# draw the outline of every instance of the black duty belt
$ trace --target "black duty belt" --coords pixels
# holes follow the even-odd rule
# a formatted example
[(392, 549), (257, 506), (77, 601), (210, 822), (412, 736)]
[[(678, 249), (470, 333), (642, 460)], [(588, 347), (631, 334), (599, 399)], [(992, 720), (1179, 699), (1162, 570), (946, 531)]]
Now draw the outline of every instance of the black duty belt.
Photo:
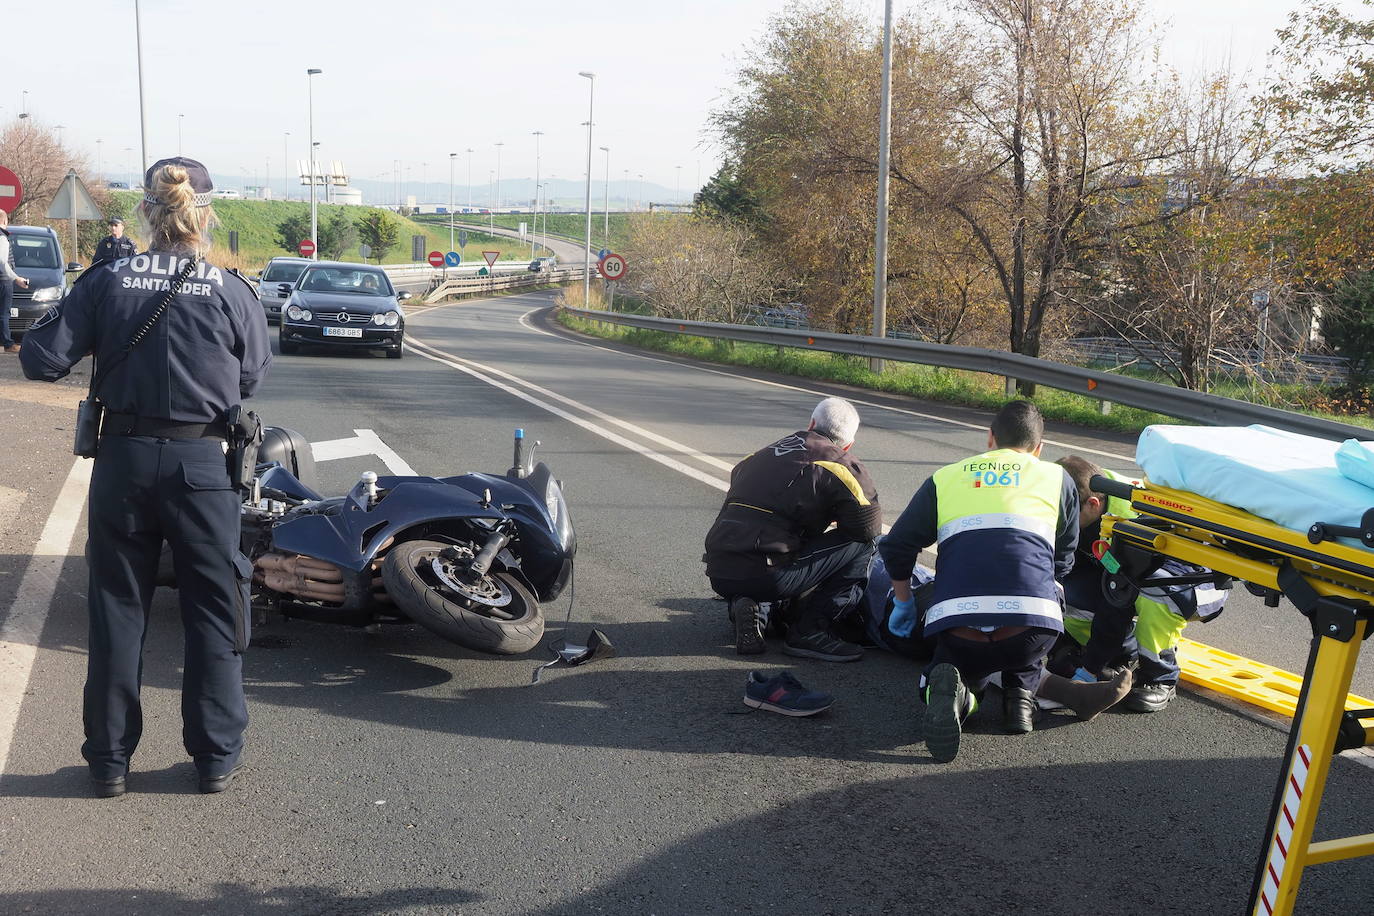
[(182, 423), (166, 419), (142, 417), (134, 414), (124, 414), (110, 411), (106, 413), (102, 426), (102, 435), (115, 436), (143, 436), (161, 438), (189, 439), (210, 438), (223, 440), (227, 438), (223, 423)]

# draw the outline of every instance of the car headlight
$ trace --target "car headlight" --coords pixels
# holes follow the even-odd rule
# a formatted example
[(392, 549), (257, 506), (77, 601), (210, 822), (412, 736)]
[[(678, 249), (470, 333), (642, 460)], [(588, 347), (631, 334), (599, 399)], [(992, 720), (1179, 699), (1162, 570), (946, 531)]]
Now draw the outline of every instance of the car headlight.
[(62, 291), (60, 287), (53, 286), (38, 289), (33, 292), (32, 299), (33, 302), (52, 302), (60, 299)]
[(313, 314), (310, 310), (306, 309), (300, 309), (300, 316), (301, 320), (308, 322), (313, 319)]
[(372, 317), (372, 323), (379, 326), (384, 325), (386, 319), (384, 313), (375, 313)]
[(286, 309), (287, 318), (293, 321), (297, 321), (302, 320), (303, 312), (301, 308), (294, 304), (289, 304)]
[(384, 316), (385, 325), (388, 327), (395, 327), (399, 324), (400, 316), (398, 312), (394, 311), (387, 311)]

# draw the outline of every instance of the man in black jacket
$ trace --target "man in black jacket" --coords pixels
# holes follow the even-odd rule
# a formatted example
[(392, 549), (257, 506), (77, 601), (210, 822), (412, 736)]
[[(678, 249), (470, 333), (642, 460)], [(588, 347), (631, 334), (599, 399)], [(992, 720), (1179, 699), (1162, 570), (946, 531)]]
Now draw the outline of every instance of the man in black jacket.
[(841, 398), (825, 398), (814, 409), (809, 427), (764, 447), (735, 466), (724, 505), (706, 537), (704, 562), (713, 588), (730, 602), (738, 654), (760, 654), (765, 648), (758, 602), (797, 599), (783, 649), (786, 654), (837, 662), (858, 661), (863, 649), (832, 634), (832, 625), (858, 605), (863, 593), (875, 538), (881, 533), (882, 516), (874, 484), (864, 466), (849, 453), (860, 422), (856, 409)]

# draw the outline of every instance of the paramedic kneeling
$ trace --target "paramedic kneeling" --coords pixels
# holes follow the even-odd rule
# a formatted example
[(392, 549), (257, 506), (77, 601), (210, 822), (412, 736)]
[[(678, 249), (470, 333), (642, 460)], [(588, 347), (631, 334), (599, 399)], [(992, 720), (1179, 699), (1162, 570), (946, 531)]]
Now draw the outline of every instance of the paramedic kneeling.
[(1209, 621), (1221, 613), (1230, 591), (1212, 584), (1170, 584), (1168, 580), (1196, 576), (1205, 570), (1172, 557), (1160, 557), (1147, 574), (1153, 585), (1142, 589), (1133, 604), (1121, 609), (1107, 600), (1103, 587), (1103, 568), (1092, 552), (1092, 544), (1099, 539), (1103, 514), (1129, 519), (1137, 516), (1127, 500), (1094, 492), (1088, 487), (1092, 476), (1099, 474), (1116, 480), (1130, 479), (1072, 454), (1057, 461), (1071, 476), (1080, 497), (1078, 557), (1071, 573), (1064, 581), (1066, 604), (1066, 635), (1084, 648), (1077, 660), (1059, 671), (1078, 680), (1093, 680), (1120, 666), (1135, 668), (1135, 684), (1122, 705), (1135, 712), (1152, 713), (1165, 709), (1176, 694), (1180, 670), (1175, 652), (1189, 620)]
[(922, 679), (927, 697), (922, 729), (929, 751), (940, 762), (950, 761), (958, 754), (962, 723), (977, 706), (976, 698), (993, 674), (1001, 673), (1006, 731), (1015, 735), (1031, 732), (1035, 695), (1045, 657), (1063, 627), (1059, 581), (1072, 569), (1078, 534), (1078, 493), (1063, 468), (1039, 459), (1044, 421), (1034, 403), (1014, 400), (1003, 407), (992, 420), (987, 452), (939, 469), (923, 484), (878, 548), (892, 580), (897, 606), (888, 627), (899, 636), (914, 628), (915, 617), (910, 585), (911, 572), (920, 550), (939, 540), (932, 604), (925, 617), (924, 635), (936, 638), (935, 654)]

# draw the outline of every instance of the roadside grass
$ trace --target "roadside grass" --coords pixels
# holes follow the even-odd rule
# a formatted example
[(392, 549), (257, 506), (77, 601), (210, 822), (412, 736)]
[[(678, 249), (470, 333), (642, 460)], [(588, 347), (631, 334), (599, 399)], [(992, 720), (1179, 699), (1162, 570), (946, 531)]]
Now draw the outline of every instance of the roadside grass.
[[(1003, 377), (952, 369), (890, 362), (881, 376), (871, 371), (864, 357), (696, 337), (610, 325), (560, 311), (556, 319), (571, 330), (645, 349), (720, 364), (757, 368), (792, 376), (832, 382), (916, 398), (994, 410), (1007, 401)], [(1113, 404), (1105, 416), (1097, 399), (1040, 386), (1033, 399), (1047, 418), (1115, 432), (1135, 433), (1153, 424), (1193, 424), (1164, 414)], [(1374, 419), (1358, 416), (1343, 416), (1313, 411), (1300, 411), (1328, 419), (1374, 428)], [(567, 304), (580, 306), (581, 288), (566, 291)], [(1232, 392), (1216, 392), (1235, 398)]]
[[(290, 216), (310, 213), (307, 202), (217, 199), (213, 205), (221, 225), (213, 231), (214, 251), (212, 258), (217, 262), (249, 272), (258, 272), (270, 258), (294, 254), (275, 242), (279, 223)], [(449, 238), (446, 226), (442, 229), (432, 225), (423, 225), (405, 217), (396, 217), (401, 223), (400, 236), (396, 245), (382, 262), (388, 264), (414, 263), (411, 258), (411, 235), (426, 235), (425, 251), (449, 251)], [(484, 235), (474, 239), (470, 233), (468, 253), (464, 253), (464, 261), (481, 258), (481, 249), (500, 250), (502, 259), (523, 259), (528, 249), (515, 240)], [(139, 197), (137, 192), (113, 192), (122, 209), (129, 235), (142, 247), (135, 210)], [(337, 212), (344, 211), (357, 219), (374, 208), (319, 204), (317, 218), (322, 225)], [(230, 254), (228, 233), (231, 229), (239, 232), (239, 252), (236, 257)], [(344, 260), (362, 260), (355, 246), (343, 255)]]

